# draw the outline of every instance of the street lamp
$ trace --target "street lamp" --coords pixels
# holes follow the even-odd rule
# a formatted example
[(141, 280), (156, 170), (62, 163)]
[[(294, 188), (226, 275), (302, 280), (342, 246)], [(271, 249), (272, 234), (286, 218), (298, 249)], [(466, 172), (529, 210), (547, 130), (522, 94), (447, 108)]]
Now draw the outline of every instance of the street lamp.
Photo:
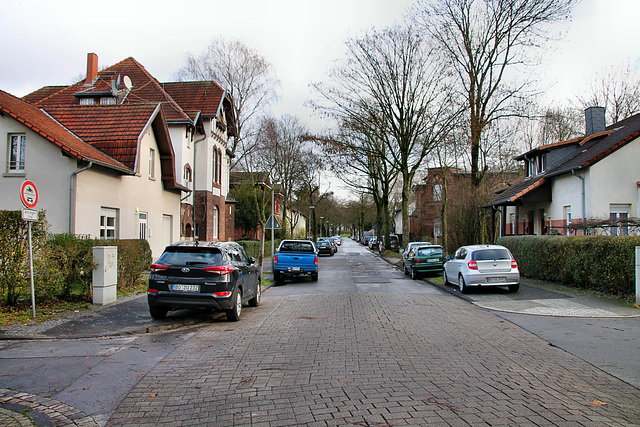
[(324, 231), (324, 221), (323, 223), (324, 217), (322, 216), (320, 217), (321, 223), (321, 232), (322, 236), (326, 236), (325, 232)]
[(261, 181), (257, 184), (268, 188), (271, 192), (271, 250), (271, 271), (275, 276), (274, 255), (274, 250), (275, 252), (274, 243), (275, 213), (274, 198), (275, 188), (278, 183), (274, 183), (270, 186), (263, 181)]

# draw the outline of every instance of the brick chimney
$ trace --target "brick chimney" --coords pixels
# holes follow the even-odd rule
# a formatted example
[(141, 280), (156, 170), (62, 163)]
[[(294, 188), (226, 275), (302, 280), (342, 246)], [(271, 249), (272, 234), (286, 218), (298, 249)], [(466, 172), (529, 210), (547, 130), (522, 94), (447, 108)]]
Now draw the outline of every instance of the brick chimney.
[(98, 70), (98, 56), (94, 53), (87, 53), (87, 72), (86, 76), (85, 85), (91, 85), (94, 81), (97, 76)]
[(588, 136), (597, 133), (605, 131), (605, 107), (590, 107), (585, 110), (585, 117), (586, 131), (585, 136)]

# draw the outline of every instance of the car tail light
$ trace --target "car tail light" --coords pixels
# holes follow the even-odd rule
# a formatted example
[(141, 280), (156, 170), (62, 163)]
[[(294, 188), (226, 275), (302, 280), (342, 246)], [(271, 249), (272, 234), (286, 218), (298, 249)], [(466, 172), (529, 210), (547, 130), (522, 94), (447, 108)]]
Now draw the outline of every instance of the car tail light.
[(230, 291), (222, 291), (218, 292), (214, 292), (214, 295), (217, 297), (228, 297), (230, 296), (232, 292)]
[(152, 264), (150, 268), (151, 273), (155, 273), (167, 270), (169, 269), (169, 267), (164, 265), (158, 264)]
[(156, 289), (148, 289), (148, 293), (153, 294), (157, 294), (159, 291)]
[(515, 259), (512, 259), (511, 262), (511, 269), (517, 269), (518, 267), (517, 263)]
[(207, 267), (203, 269), (203, 271), (215, 274), (221, 275), (226, 275), (230, 273), (234, 270), (232, 267), (226, 266), (214, 266), (212, 267)]
[(415, 264), (419, 264), (421, 261), (419, 259), (415, 259), (414, 262)]
[(317, 266), (319, 261), (317, 256), (316, 255), (314, 262), (315, 266), (316, 264)]
[(275, 255), (274, 258), (274, 263), (277, 263), (278, 261), (278, 255)]
[(476, 261), (474, 260), (472, 260), (468, 262), (468, 268), (471, 270), (478, 270), (478, 265)]

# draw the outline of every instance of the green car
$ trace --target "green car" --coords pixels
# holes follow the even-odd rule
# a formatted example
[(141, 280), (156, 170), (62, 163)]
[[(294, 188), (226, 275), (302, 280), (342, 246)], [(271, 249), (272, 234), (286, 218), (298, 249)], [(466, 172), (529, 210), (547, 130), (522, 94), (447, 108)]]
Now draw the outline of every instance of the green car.
[(417, 246), (412, 248), (404, 259), (403, 265), (404, 273), (411, 276), (413, 279), (417, 279), (421, 275), (432, 272), (440, 273), (442, 270), (444, 262), (443, 248), (438, 245), (425, 245), (421, 246)]

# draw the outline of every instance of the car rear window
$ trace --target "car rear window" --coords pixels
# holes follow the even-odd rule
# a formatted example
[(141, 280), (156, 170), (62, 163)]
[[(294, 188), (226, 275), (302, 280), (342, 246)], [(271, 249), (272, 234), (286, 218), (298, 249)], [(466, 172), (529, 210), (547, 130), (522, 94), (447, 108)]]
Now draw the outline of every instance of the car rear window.
[(207, 264), (212, 264), (217, 265), (222, 264), (224, 258), (220, 250), (216, 248), (197, 248), (178, 247), (174, 248), (167, 248), (158, 261), (169, 265), (173, 264), (184, 265)]
[(279, 250), (282, 252), (309, 252), (314, 253), (314, 248), (311, 242), (283, 242), (281, 245)]
[(496, 249), (486, 249), (474, 251), (472, 255), (472, 259), (477, 261), (500, 260), (511, 259), (510, 253), (505, 249)]
[(431, 256), (441, 256), (442, 254), (442, 248), (420, 248), (417, 253), (417, 256), (424, 256), (422, 257)]

